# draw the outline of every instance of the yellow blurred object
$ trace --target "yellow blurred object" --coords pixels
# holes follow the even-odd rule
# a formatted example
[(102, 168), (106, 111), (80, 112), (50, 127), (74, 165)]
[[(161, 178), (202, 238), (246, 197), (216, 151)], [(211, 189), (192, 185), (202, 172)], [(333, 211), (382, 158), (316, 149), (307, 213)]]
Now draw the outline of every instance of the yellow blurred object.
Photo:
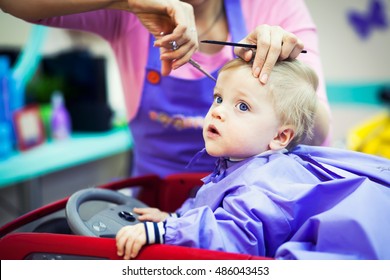
[(347, 148), (353, 150), (383, 157), (390, 158), (390, 115), (388, 112), (384, 112), (377, 115), (371, 119), (356, 128), (352, 129), (347, 138)]

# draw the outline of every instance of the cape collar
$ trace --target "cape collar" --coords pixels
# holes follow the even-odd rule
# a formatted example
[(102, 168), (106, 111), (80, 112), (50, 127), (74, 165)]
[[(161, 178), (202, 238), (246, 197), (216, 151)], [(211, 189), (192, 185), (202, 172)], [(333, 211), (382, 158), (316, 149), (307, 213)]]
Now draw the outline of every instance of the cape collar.
[[(212, 173), (203, 179), (203, 183), (207, 183), (211, 182), (216, 183), (226, 177), (228, 168), (232, 166), (237, 163), (250, 160), (254, 158), (260, 157), (264, 157), (272, 154), (279, 153), (284, 153), (288, 152), (287, 149), (282, 149), (275, 151), (269, 150), (248, 158), (238, 160), (236, 159), (230, 159), (226, 157), (221, 157), (216, 160), (215, 167)], [(190, 168), (197, 163), (200, 158), (207, 153), (204, 147), (201, 151), (197, 152), (185, 168)]]

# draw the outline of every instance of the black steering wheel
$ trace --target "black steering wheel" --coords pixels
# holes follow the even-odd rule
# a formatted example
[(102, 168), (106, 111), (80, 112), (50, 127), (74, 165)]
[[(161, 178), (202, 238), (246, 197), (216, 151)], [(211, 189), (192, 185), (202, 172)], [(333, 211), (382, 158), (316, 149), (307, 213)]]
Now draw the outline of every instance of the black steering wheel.
[[(121, 227), (128, 225), (133, 225), (139, 223), (138, 219), (138, 215), (132, 212), (134, 207), (148, 207), (147, 205), (138, 200), (133, 197), (127, 196), (119, 192), (105, 189), (84, 189), (73, 194), (68, 200), (65, 211), (67, 220), (70, 228), (74, 234), (87, 236), (108, 237), (114, 237)], [(110, 206), (103, 210), (95, 214), (89, 219), (85, 221), (81, 218), (79, 210), (80, 206), (87, 201), (101, 201), (113, 203), (118, 205)]]

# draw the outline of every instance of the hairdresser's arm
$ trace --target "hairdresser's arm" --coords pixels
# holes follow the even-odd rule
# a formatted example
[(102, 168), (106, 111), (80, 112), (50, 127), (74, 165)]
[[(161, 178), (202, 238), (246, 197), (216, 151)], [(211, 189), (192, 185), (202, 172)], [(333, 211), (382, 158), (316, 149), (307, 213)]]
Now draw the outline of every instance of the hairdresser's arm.
[(26, 1), (4, 0), (0, 0), (0, 7), (3, 11), (21, 19), (28, 21), (36, 21), (42, 19), (79, 13), (93, 11), (101, 9), (114, 9), (127, 11), (136, 15), (149, 31), (155, 35), (160, 35), (161, 31), (165, 34), (173, 33), (177, 27), (193, 27), (194, 19), (192, 6), (177, 0), (32, 0)]
[(5, 12), (24, 20), (31, 21), (58, 16), (73, 14), (103, 9), (113, 9), (126, 10), (133, 13), (151, 13), (170, 16), (169, 8), (175, 8), (176, 2), (180, 2), (177, 0), (100, 0), (30, 0), (26, 1), (4, 0), (0, 0), (0, 8)]
[(45, 18), (71, 14), (84, 12), (107, 8), (117, 5), (124, 2), (123, 0), (30, 0), (26, 1), (16, 0), (0, 0), (0, 7), (4, 12), (27, 21), (33, 21)]
[[(155, 46), (161, 48), (162, 70), (162, 75), (168, 75), (172, 68), (177, 68), (183, 65), (190, 59), (192, 55), (198, 48), (198, 44), (194, 14), (192, 6), (190, 4), (177, 0), (32, 0), (26, 1), (4, 0), (0, 0), (0, 8), (5, 12), (27, 21), (37, 21), (41, 19), (104, 9), (114, 9), (127, 11), (136, 15), (149, 32), (156, 36)], [(181, 47), (172, 53), (170, 42), (176, 40)]]

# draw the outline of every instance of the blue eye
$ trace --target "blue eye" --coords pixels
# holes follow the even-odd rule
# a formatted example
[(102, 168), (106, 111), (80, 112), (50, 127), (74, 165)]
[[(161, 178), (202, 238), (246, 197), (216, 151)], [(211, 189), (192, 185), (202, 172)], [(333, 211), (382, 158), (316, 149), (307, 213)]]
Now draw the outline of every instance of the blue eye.
[(214, 101), (215, 99), (215, 102), (219, 104), (222, 103), (223, 100), (221, 96), (215, 96)]
[(248, 111), (249, 109), (248, 105), (247, 104), (240, 102), (242, 103), (237, 104), (239, 105), (239, 110), (244, 111)]

